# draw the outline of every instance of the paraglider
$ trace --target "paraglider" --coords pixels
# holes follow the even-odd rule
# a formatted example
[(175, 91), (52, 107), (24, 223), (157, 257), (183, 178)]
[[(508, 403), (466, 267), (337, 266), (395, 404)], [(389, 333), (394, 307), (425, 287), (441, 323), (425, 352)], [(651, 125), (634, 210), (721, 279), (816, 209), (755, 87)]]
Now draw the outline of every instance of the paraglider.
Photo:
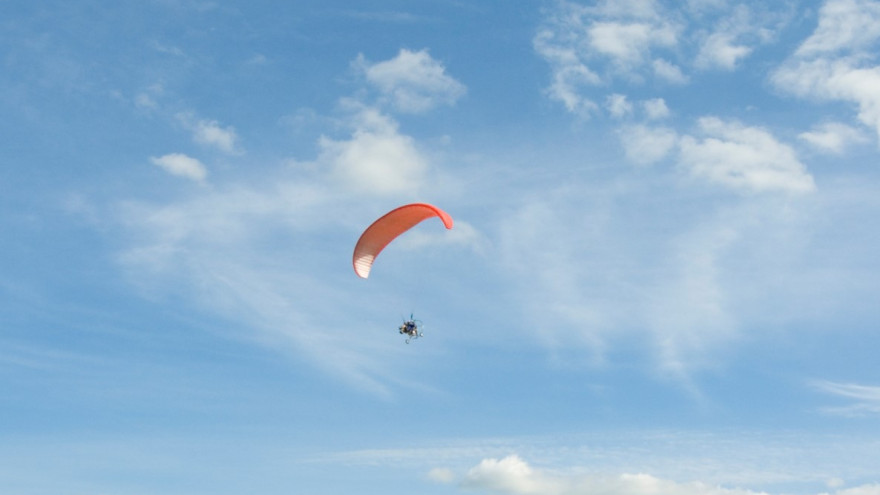
[(399, 328), (399, 333), (402, 334), (407, 335), (408, 337), (405, 342), (408, 344), (412, 340), (422, 337), (424, 335), (421, 331), (422, 321), (414, 319), (412, 313), (409, 319), (404, 321)]
[[(384, 248), (399, 236), (423, 221), (437, 216), (448, 230), (453, 227), (453, 220), (449, 214), (437, 207), (426, 203), (414, 203), (399, 207), (385, 214), (370, 225), (362, 234), (356, 244), (353, 255), (352, 262), (355, 273), (360, 277), (366, 279), (369, 275), (376, 258)], [(407, 336), (406, 343), (423, 336), (421, 329), (422, 325), (421, 321), (414, 319), (411, 313), (409, 320), (404, 321), (399, 328), (399, 333)]]
[(422, 203), (414, 203), (399, 207), (385, 214), (370, 225), (362, 234), (355, 247), (353, 255), (353, 265), (355, 273), (362, 278), (368, 277), (375, 259), (378, 255), (390, 242), (422, 221), (434, 217), (439, 217), (446, 228), (450, 230), (453, 226), (453, 220), (447, 213), (433, 205)]

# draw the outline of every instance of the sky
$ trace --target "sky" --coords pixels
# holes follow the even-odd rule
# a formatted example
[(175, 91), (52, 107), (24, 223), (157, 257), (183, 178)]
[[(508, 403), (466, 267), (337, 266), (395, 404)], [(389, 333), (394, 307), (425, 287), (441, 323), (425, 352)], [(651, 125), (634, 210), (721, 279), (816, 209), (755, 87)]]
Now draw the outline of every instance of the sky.
[[(254, 494), (739, 495), (880, 495), (880, 300), (880, 2), (868, 0), (781, 1), (659, 0), (538, 1), (147, 0), (136, 2), (3, 0), (0, 14), (0, 492), (22, 495)], [(430, 218), (386, 247), (366, 280), (354, 275), (350, 258), (359, 235), (372, 221), (399, 205), (433, 203), (455, 218), (452, 231)], [(411, 314), (423, 323), (424, 337), (407, 344), (396, 328)]]

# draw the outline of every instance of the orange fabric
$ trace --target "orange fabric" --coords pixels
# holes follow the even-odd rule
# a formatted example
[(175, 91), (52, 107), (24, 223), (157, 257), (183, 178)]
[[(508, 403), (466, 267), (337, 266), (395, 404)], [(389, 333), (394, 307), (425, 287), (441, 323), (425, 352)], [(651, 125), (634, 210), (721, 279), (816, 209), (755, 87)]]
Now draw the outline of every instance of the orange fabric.
[(379, 218), (365, 230), (359, 239), (355, 247), (353, 257), (353, 266), (356, 274), (363, 278), (368, 278), (373, 262), (380, 252), (392, 241), (400, 235), (424, 220), (434, 217), (439, 217), (447, 229), (451, 229), (453, 225), (453, 220), (446, 212), (432, 205), (424, 203), (415, 203), (396, 208)]

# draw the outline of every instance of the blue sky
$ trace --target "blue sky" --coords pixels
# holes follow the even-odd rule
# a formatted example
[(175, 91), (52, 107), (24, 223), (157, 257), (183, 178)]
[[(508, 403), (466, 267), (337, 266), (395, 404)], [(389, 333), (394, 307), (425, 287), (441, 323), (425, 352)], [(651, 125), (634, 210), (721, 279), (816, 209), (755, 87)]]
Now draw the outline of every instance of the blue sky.
[[(880, 317), (880, 195), (880, 2), (863, 0), (732, 2), (725, 0), (526, 1), (222, 2), (192, 0), (37, 2), (0, 2), (0, 228), (0, 489), (15, 494), (464, 493), (575, 495), (880, 494), (880, 370), (876, 358)], [(360, 232), (384, 211), (415, 201), (435, 203), (456, 219), (453, 231), (427, 221), (384, 250), (366, 281), (353, 274), (350, 255)], [(396, 326), (411, 312), (424, 322), (425, 338), (406, 345)]]

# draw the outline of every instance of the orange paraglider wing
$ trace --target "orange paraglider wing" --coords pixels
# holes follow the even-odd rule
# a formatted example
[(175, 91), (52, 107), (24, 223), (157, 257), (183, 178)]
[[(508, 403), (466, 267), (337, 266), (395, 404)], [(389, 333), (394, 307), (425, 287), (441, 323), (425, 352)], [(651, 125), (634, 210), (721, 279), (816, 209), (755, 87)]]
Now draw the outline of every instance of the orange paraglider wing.
[(434, 217), (439, 217), (447, 229), (451, 229), (453, 225), (453, 219), (444, 211), (432, 205), (423, 203), (415, 203), (399, 207), (387, 213), (371, 224), (363, 233), (356, 244), (353, 255), (353, 265), (355, 273), (362, 278), (368, 278), (373, 263), (378, 254), (394, 239), (424, 220)]

